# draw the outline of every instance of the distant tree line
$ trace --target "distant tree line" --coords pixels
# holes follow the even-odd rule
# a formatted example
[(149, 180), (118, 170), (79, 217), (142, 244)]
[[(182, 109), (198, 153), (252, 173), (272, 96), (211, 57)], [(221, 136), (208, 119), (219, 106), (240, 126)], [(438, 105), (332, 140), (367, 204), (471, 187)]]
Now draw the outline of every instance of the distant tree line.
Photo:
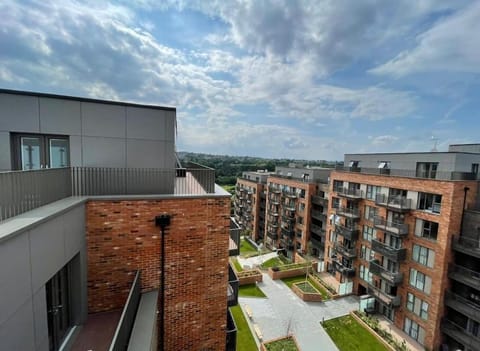
[(243, 171), (254, 171), (261, 170), (274, 171), (276, 166), (287, 166), (291, 163), (313, 166), (331, 167), (334, 162), (324, 161), (299, 160), (289, 159), (271, 159), (255, 157), (245, 156), (216, 155), (196, 153), (184, 152), (178, 152), (178, 155), (181, 162), (192, 162), (216, 169), (216, 182), (220, 185), (232, 185), (236, 183), (237, 177), (241, 176)]

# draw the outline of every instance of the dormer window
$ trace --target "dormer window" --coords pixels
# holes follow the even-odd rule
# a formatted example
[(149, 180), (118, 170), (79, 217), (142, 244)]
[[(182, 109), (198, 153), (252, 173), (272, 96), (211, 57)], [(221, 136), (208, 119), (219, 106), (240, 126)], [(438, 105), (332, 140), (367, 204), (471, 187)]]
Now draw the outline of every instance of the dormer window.
[(380, 161), (378, 167), (378, 169), (389, 169), (390, 167), (390, 161)]
[(359, 162), (361, 161), (355, 161), (353, 160), (349, 162), (349, 167), (352, 168), (358, 168), (359, 166)]

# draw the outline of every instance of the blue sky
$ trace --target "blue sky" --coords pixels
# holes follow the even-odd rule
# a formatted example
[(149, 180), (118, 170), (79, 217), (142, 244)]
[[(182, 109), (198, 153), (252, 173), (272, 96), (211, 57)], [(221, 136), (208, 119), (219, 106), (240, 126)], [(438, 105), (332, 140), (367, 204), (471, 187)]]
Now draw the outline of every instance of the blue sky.
[(344, 153), (365, 152), (429, 151), (437, 138), (439, 150), (447, 150), (448, 144), (480, 142), (480, 1), (407, 0), (403, 1), (346, 1), (240, 0), (236, 1), (130, 0), (112, 2), (92, 1), (19, 1), (3, 0), (0, 4), (2, 23), (0, 30), (0, 87), (5, 88), (176, 106), (178, 122), (177, 150), (223, 154), (332, 160), (342, 159)]

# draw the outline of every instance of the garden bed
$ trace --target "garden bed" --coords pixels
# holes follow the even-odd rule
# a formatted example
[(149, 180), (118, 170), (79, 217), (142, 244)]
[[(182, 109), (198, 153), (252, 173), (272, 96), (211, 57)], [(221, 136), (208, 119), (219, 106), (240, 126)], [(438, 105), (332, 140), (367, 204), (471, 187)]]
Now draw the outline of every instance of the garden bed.
[(280, 266), (272, 267), (268, 268), (268, 275), (274, 280), (293, 277), (308, 273), (307, 272), (307, 269), (311, 269), (311, 263), (295, 263), (293, 264), (289, 264)]
[(262, 290), (255, 284), (247, 284), (249, 285), (244, 285), (239, 287), (239, 296), (244, 297), (256, 297), (261, 298), (266, 297), (266, 296)]
[(300, 349), (298, 345), (294, 336), (293, 335), (288, 337), (277, 339), (270, 341), (261, 344), (261, 350), (264, 351), (300, 351)]
[(321, 286), (325, 292), (329, 297), (329, 298), (334, 299), (341, 297), (341, 295), (337, 294), (336, 290), (332, 287), (327, 284), (315, 274), (311, 274), (309, 275), (309, 279), (310, 279), (316, 283), (318, 289), (318, 286)]
[(321, 302), (322, 300), (322, 296), (318, 290), (308, 281), (304, 281), (302, 282), (294, 283), (292, 286), (292, 291), (304, 301), (311, 302)]
[(237, 272), (237, 276), (239, 281), (239, 286), (241, 286), (253, 284), (260, 282), (264, 281), (263, 280), (262, 272), (258, 269), (253, 269), (249, 270), (244, 270), (240, 272)]

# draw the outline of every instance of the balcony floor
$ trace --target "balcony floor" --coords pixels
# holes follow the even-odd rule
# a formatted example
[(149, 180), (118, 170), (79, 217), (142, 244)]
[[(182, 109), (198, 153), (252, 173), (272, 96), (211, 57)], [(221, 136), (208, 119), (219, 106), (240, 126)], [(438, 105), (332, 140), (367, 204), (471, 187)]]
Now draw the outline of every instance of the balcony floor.
[(379, 325), (384, 329), (391, 333), (393, 337), (401, 344), (405, 340), (408, 350), (413, 351), (424, 351), (425, 348), (392, 323), (390, 320), (381, 315), (376, 315), (379, 320)]
[(92, 350), (99, 351), (108, 350), (114, 335), (119, 320), (122, 312), (120, 309), (116, 311), (92, 314), (88, 316), (86, 324), (82, 328), (75, 341), (71, 350), (74, 351), (79, 351)]

